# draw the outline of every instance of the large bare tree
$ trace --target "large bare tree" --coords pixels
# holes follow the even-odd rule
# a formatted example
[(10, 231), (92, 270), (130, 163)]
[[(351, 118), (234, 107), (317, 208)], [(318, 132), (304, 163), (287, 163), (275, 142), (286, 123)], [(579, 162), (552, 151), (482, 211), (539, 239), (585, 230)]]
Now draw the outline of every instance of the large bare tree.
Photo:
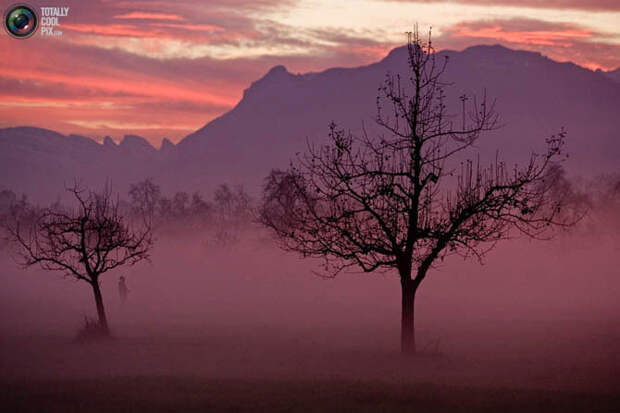
[(105, 336), (110, 334), (100, 284), (100, 278), (104, 273), (125, 265), (132, 265), (148, 258), (152, 242), (150, 225), (147, 220), (134, 227), (128, 223), (119, 211), (118, 201), (114, 200), (109, 187), (99, 193), (82, 190), (76, 185), (68, 189), (75, 200), (76, 207), (69, 208), (58, 205), (43, 209), (37, 216), (36, 220), (29, 225), (18, 222), (8, 228), (19, 249), (19, 254), (25, 267), (38, 265), (44, 270), (65, 272), (66, 276), (87, 282), (92, 288), (97, 311), (100, 330)]
[(260, 220), (273, 231), (282, 248), (309, 256), (323, 258), (325, 275), (330, 277), (347, 268), (368, 272), (397, 270), (402, 288), (401, 346), (403, 353), (415, 353), (414, 301), (417, 290), (432, 268), (450, 254), (480, 257), (498, 241), (520, 233), (535, 237), (545, 236), (545, 232), (556, 225), (568, 224), (558, 216), (563, 199), (548, 194), (553, 189), (553, 176), (548, 171), (563, 155), (564, 131), (547, 139), (546, 152), (535, 154), (520, 167), (509, 168), (497, 158), (484, 167), (476, 154), (472, 157), (473, 146), (483, 132), (497, 129), (497, 116), (486, 96), (479, 100), (462, 98), (463, 116), (448, 116), (444, 91), (446, 83), (441, 79), (448, 61), (437, 58), (429, 37), (424, 41), (415, 31), (408, 41), (408, 75), (403, 76), (388, 74), (385, 82), (379, 90), (377, 124), (382, 133), (373, 136), (365, 131), (358, 136), (344, 131), (331, 123), (327, 144), (312, 145), (285, 171), (273, 171), (266, 181)]

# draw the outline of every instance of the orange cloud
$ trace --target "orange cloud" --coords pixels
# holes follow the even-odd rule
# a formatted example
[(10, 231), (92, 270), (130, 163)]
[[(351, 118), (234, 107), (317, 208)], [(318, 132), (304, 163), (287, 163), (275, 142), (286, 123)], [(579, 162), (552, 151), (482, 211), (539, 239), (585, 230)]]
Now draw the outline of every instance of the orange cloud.
[(584, 29), (573, 29), (543, 30), (519, 31), (512, 31), (499, 25), (495, 25), (491, 27), (475, 28), (464, 27), (458, 28), (454, 34), (456, 36), (479, 38), (486, 38), (513, 43), (525, 43), (541, 45), (569, 47), (574, 39), (580, 39), (589, 38), (593, 35), (591, 31)]
[(153, 26), (159, 27), (163, 27), (179, 29), (193, 31), (216, 32), (223, 32), (225, 29), (219, 26), (207, 24), (197, 24), (175, 23), (154, 23)]
[(69, 30), (80, 33), (101, 35), (108, 36), (120, 36), (143, 37), (159, 37), (160, 33), (151, 30), (139, 29), (135, 26), (122, 24), (111, 25), (105, 24), (77, 24), (63, 23), (62, 27)]
[(511, 48), (524, 49), (539, 52), (555, 60), (562, 61), (569, 61), (591, 69), (597, 69), (610, 70), (620, 66), (620, 46), (612, 36), (590, 30), (574, 24), (562, 23), (553, 23), (532, 19), (507, 19), (503, 20), (487, 20), (463, 22), (444, 29), (436, 44), (441, 44), (443, 48), (461, 49), (475, 44), (492, 44), (501, 43)]
[(119, 15), (116, 15), (115, 18), (120, 19), (129, 19), (152, 20), (160, 20), (177, 21), (181, 21), (185, 19), (183, 17), (175, 14), (160, 13), (148, 12), (132, 12), (123, 14)]
[[(620, 3), (616, 0), (450, 0), (453, 2), (462, 4), (481, 5), (496, 6), (500, 5), (504, 6), (525, 7), (553, 9), (574, 9), (579, 10), (610, 11), (616, 11), (620, 10)], [(417, 3), (445, 3), (447, 0), (383, 0), (386, 1), (404, 2)]]
[(46, 73), (33, 70), (27, 71), (22, 69), (2, 68), (0, 72), (1, 76), (14, 78), (23, 81), (53, 82), (117, 92), (121, 91), (139, 96), (148, 96), (175, 100), (180, 99), (186, 101), (202, 102), (229, 107), (235, 104), (238, 99), (223, 91), (219, 92), (206, 89), (198, 89), (180, 85), (173, 82), (136, 77), (132, 79), (97, 77), (76, 73), (69, 74), (53, 73)]

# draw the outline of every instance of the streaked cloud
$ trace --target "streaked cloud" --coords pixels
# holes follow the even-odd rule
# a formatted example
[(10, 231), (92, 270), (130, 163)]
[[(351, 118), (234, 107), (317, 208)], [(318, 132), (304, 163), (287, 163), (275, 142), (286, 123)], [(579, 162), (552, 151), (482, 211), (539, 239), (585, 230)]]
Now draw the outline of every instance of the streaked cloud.
[(524, 7), (555, 9), (571, 9), (582, 10), (605, 11), (620, 11), (620, 3), (616, 0), (525, 0), (436, 0), (386, 0), (390, 1), (408, 3), (457, 3), (478, 5), (493, 6), (502, 5)]
[(472, 44), (492, 44), (501, 43), (512, 48), (537, 51), (557, 61), (571, 61), (593, 70), (601, 68), (607, 70), (615, 69), (620, 63), (620, 45), (617, 41), (617, 36), (593, 31), (572, 23), (553, 23), (532, 19), (501, 19), (467, 22), (462, 22), (444, 29), (438, 41), (448, 47), (459, 49), (466, 47)]
[[(610, 69), (620, 66), (620, 2), (608, 0), (579, 1), (575, 0), (497, 0), (408, 1), (400, 0), (212, 0), (207, 2), (188, 0), (170, 1), (118, 0), (67, 0), (62, 4), (71, 7), (71, 13), (61, 22), (62, 38), (50, 39), (36, 36), (26, 41), (18, 41), (0, 36), (0, 122), (4, 125), (36, 124), (66, 133), (74, 132), (96, 137), (107, 135), (140, 134), (157, 143), (164, 135), (176, 141), (232, 107), (240, 99), (245, 88), (276, 64), (283, 64), (292, 72), (318, 71), (335, 66), (358, 66), (380, 60), (392, 48), (404, 43), (405, 33), (418, 22), (423, 30), (432, 26), (438, 48), (460, 50), (471, 45), (500, 43), (512, 48), (534, 50), (560, 61), (572, 61), (585, 67)], [(174, 119), (173, 125), (160, 119)]]
[(553, 45), (567, 47), (571, 46), (573, 40), (590, 38), (593, 34), (588, 30), (582, 29), (562, 28), (558, 30), (522, 30), (512, 31), (499, 24), (485, 27), (473, 28), (466, 24), (461, 24), (453, 35), (458, 37), (491, 39), (511, 43), (552, 46)]
[(175, 14), (160, 13), (152, 12), (130, 12), (124, 14), (116, 15), (115, 18), (118, 19), (146, 20), (155, 20), (178, 21), (183, 21), (184, 19), (183, 17)]
[(128, 130), (144, 130), (153, 129), (158, 130), (166, 128), (167, 129), (171, 129), (186, 130), (191, 129), (190, 125), (175, 124), (155, 122), (142, 123), (122, 122), (111, 119), (106, 120), (68, 120), (64, 122), (90, 129), (108, 129), (125, 131)]

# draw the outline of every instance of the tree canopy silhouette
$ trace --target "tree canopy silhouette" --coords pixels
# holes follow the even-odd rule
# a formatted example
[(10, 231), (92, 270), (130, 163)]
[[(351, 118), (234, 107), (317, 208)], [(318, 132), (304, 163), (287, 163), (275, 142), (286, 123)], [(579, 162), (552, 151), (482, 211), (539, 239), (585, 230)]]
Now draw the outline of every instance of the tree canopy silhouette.
[(438, 58), (432, 45), (430, 33), (425, 41), (415, 31), (408, 40), (408, 76), (388, 74), (377, 99), (377, 125), (384, 132), (374, 137), (365, 130), (359, 135), (345, 132), (334, 123), (330, 124), (327, 143), (309, 146), (286, 171), (273, 171), (266, 180), (260, 214), (260, 221), (272, 230), (282, 249), (324, 259), (324, 275), (331, 277), (345, 269), (351, 268), (368, 272), (397, 270), (402, 289), (401, 347), (403, 353), (415, 353), (414, 301), (417, 290), (433, 266), (451, 254), (480, 258), (498, 241), (518, 233), (541, 238), (552, 227), (569, 223), (558, 215), (563, 202), (561, 197), (549, 196), (554, 180), (549, 168), (561, 159), (565, 135), (564, 131), (548, 138), (546, 152), (533, 155), (525, 164), (510, 169), (498, 158), (483, 168), (478, 156), (475, 160), (465, 159), (482, 133), (498, 128), (498, 116), (485, 94), (481, 99), (461, 97), (463, 114), (455, 117), (447, 113), (445, 83), (442, 78), (448, 61)]
[(77, 203), (75, 208), (68, 208), (57, 205), (41, 210), (34, 221), (25, 227), (19, 221), (8, 229), (19, 248), (19, 254), (25, 267), (38, 265), (44, 270), (64, 272), (68, 276), (86, 282), (92, 287), (98, 316), (100, 331), (103, 335), (109, 335), (109, 328), (100, 287), (100, 278), (102, 274), (122, 266), (135, 264), (148, 258), (152, 243), (151, 230), (148, 221), (133, 229), (119, 212), (118, 202), (113, 199), (109, 187), (100, 193), (82, 190), (76, 185), (68, 189)]

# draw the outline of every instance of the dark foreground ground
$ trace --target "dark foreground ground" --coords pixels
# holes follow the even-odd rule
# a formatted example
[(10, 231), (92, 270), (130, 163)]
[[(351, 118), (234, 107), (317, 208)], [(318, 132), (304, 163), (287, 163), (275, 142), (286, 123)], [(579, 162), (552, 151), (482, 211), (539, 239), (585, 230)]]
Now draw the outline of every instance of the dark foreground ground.
[(137, 376), (100, 379), (16, 382), (2, 385), (0, 392), (4, 412), (208, 412), (212, 411), (259, 412), (319, 412), (323, 411), (358, 412), (412, 411), (419, 412), (620, 412), (620, 399), (619, 395), (499, 388), (481, 388), (432, 384), (330, 379), (318, 380), (244, 380), (177, 377), (141, 377)]
[(118, 299), (116, 275), (106, 279), (104, 290), (115, 339), (102, 343), (78, 344), (72, 341), (85, 315), (95, 311), (90, 290), (80, 283), (60, 280), (41, 271), (21, 272), (12, 261), (0, 262), (0, 412), (276, 412), (282, 411), (391, 412), (620, 412), (620, 320), (617, 243), (602, 245), (599, 238), (565, 238), (556, 244), (522, 243), (497, 250), (484, 267), (466, 261), (439, 269), (420, 292), (416, 306), (416, 338), (425, 356), (405, 359), (398, 353), (400, 326), (400, 284), (397, 277), (346, 275), (324, 282), (312, 277), (308, 266), (273, 249), (257, 247), (254, 243), (205, 256), (200, 243), (181, 239), (161, 245), (152, 262), (130, 272), (130, 301), (124, 304)]
[(578, 345), (579, 352), (563, 352), (560, 343), (545, 349), (539, 344), (525, 346), (512, 339), (503, 343), (488, 343), (488, 347), (454, 349), (444, 354), (435, 354), (403, 359), (393, 346), (359, 345), (353, 340), (333, 347), (310, 335), (289, 334), (270, 335), (273, 339), (265, 340), (264, 332), (239, 335), (224, 332), (204, 337), (117, 338), (105, 343), (77, 344), (66, 338), (0, 338), (0, 412), (7, 412), (285, 412), (307, 411), (368, 412), (620, 412), (620, 372), (615, 346), (607, 346), (607, 352), (592, 337), (580, 344), (571, 340), (569, 348)]

